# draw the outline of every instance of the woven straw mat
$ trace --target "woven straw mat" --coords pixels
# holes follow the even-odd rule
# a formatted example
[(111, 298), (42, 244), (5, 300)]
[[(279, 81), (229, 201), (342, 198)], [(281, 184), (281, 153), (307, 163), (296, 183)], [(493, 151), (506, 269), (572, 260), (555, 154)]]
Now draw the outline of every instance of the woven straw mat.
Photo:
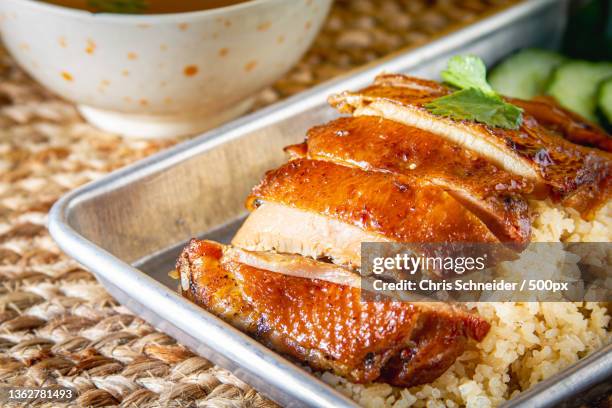
[[(114, 406), (129, 407), (271, 407), (275, 405), (227, 371), (194, 354), (167, 335), (158, 331), (117, 303), (91, 275), (59, 250), (45, 228), (47, 213), (53, 203), (64, 193), (111, 171), (168, 147), (177, 141), (149, 141), (125, 140), (98, 130), (83, 122), (72, 105), (47, 92), (26, 76), (0, 48), (0, 385), (24, 386), (72, 386), (79, 395), (75, 401), (63, 405), (90, 407)], [(302, 90), (354, 67), (371, 61), (401, 47), (419, 45), (449, 28), (471, 21), (492, 8), (512, 1), (506, 0), (427, 1), (423, 0), (353, 0), (336, 2), (324, 28), (310, 51), (296, 67), (273, 87), (262, 91), (258, 107)]]

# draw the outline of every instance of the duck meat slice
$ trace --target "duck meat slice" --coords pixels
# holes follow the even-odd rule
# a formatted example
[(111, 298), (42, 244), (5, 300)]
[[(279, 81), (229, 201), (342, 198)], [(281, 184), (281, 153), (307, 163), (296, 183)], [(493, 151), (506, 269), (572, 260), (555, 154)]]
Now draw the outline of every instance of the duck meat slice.
[(284, 254), (298, 254), (315, 259), (328, 259), (334, 263), (358, 270), (361, 266), (361, 242), (390, 242), (391, 240), (379, 234), (362, 230), (358, 227), (321, 214), (267, 201), (259, 204), (245, 221), (232, 240), (233, 245), (252, 251), (273, 251)]
[(307, 257), (291, 254), (280, 254), (275, 252), (263, 251), (251, 251), (236, 247), (230, 246), (226, 246), (224, 252), (225, 259), (231, 259), (237, 262), (257, 268), (290, 276), (322, 280), (342, 285), (360, 288), (362, 284), (360, 275), (354, 271), (336, 265), (328, 262), (323, 262)]
[(489, 331), (491, 325), (482, 318), (461, 308), (441, 303), (411, 303), (395, 301), (366, 302), (362, 300), (360, 289), (321, 280), (289, 276), (257, 268), (238, 262), (232, 257), (225, 256), (226, 249), (221, 244), (193, 239), (184, 250), (176, 263), (181, 280), (181, 291), (184, 296), (271, 348), (316, 370), (328, 370), (357, 383), (385, 382), (395, 386), (408, 387), (433, 381), (445, 371), (465, 349), (470, 339), (481, 341)]
[(501, 241), (526, 244), (530, 237), (530, 221), (527, 201), (521, 195), (532, 192), (533, 184), (522, 177), (506, 172), (475, 153), (430, 132), (378, 117), (362, 116), (340, 118), (325, 125), (313, 127), (308, 133), (306, 145), (288, 148), (295, 156), (302, 154), (310, 159), (330, 161), (371, 171), (386, 172), (398, 175), (400, 180), (429, 183), (441, 187), (467, 206), (488, 225)]
[[(312, 256), (313, 252), (317, 254), (316, 258), (329, 257), (335, 262), (338, 253), (345, 253), (354, 267), (360, 267), (360, 242), (449, 243), (486, 243), (491, 244), (500, 242), (482, 221), (455, 198), (437, 186), (398, 179), (395, 175), (376, 172), (370, 172), (329, 162), (304, 159), (294, 159), (275, 170), (267, 172), (262, 182), (256, 186), (247, 201), (247, 208), (255, 210), (235, 236), (232, 244), (246, 249), (284, 252)], [(501, 249), (492, 245), (493, 250)]]
[(471, 121), (459, 121), (431, 114), (424, 106), (436, 98), (450, 94), (451, 90), (437, 82), (418, 79), (403, 75), (384, 74), (376, 78), (374, 84), (357, 92), (345, 92), (330, 97), (329, 102), (342, 112), (358, 115), (378, 116), (435, 133), (478, 153), (505, 170), (536, 182), (536, 190), (546, 192), (556, 201), (576, 209), (587, 219), (592, 217), (596, 211), (610, 197), (610, 167), (612, 155), (600, 150), (577, 145), (561, 137), (555, 132), (543, 126), (531, 115), (524, 113), (523, 122), (518, 130), (498, 128)]

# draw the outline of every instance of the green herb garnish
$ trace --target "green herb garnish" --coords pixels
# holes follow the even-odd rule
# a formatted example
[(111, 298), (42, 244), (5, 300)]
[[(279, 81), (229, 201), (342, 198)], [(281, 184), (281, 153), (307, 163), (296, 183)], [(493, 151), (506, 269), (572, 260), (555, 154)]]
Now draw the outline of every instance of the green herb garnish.
[(487, 124), (487, 125), (509, 129), (518, 129), (522, 121), (522, 110), (514, 105), (504, 102), (501, 98), (489, 96), (477, 88), (468, 88), (437, 99), (426, 105), (427, 109), (435, 115), (449, 117), (456, 120), (469, 120)]
[(460, 90), (448, 95), (436, 99), (425, 105), (426, 109), (434, 115), (449, 117), (456, 120), (468, 120), (486, 124), (490, 126), (511, 129), (518, 129), (522, 122), (522, 109), (506, 102), (493, 90), (486, 80), (486, 68), (482, 60), (475, 56), (455, 56), (449, 60), (447, 68), (441, 74), (444, 81)]
[(103, 12), (125, 14), (139, 14), (145, 12), (149, 6), (145, 0), (88, 0), (88, 5), (99, 12)]
[(482, 60), (478, 57), (471, 55), (466, 56), (455, 56), (450, 59), (446, 70), (442, 71), (441, 76), (445, 82), (460, 89), (465, 89), (472, 88), (477, 89), (488, 95), (496, 95), (494, 90), (488, 83), (486, 79), (486, 67)]

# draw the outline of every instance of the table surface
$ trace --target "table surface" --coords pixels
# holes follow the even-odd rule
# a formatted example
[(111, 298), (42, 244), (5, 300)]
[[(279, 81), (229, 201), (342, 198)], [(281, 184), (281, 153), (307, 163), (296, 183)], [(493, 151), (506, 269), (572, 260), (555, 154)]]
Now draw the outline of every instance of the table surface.
[[(235, 406), (266, 407), (275, 405), (227, 371), (194, 354), (167, 335), (158, 331), (117, 303), (97, 282), (93, 276), (61, 252), (51, 239), (45, 227), (47, 213), (53, 203), (65, 192), (125, 165), (175, 144), (176, 140), (154, 141), (123, 140), (117, 136), (100, 131), (83, 122), (71, 104), (58, 98), (36, 84), (18, 68), (4, 50), (0, 51), (0, 385), (35, 386), (58, 384), (75, 388), (79, 395), (73, 406), (190, 406)], [(311, 49), (290, 73), (259, 95), (257, 107), (269, 104), (402, 48), (418, 46), (447, 31), (454, 29), (515, 0), (337, 0), (326, 23)]]

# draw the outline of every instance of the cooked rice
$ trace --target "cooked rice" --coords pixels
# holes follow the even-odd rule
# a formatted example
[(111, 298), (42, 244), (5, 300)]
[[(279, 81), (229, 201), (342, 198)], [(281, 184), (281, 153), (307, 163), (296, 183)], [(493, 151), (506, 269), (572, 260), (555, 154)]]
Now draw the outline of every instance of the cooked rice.
[(536, 216), (533, 222), (533, 234), (532, 241), (537, 242), (610, 242), (612, 239), (612, 201), (610, 201), (598, 211), (593, 221), (585, 221), (576, 210), (552, 204), (549, 200), (543, 201), (534, 201), (529, 202), (531, 207)]
[[(587, 302), (507, 303), (475, 303), (467, 305), (475, 309), (492, 324), (490, 333), (480, 344), (473, 343), (442, 376), (430, 384), (404, 389), (395, 388), (385, 384), (356, 385), (329, 373), (322, 374), (321, 378), (363, 406), (403, 408), (408, 407), (494, 407), (513, 397), (537, 383), (559, 372), (579, 359), (600, 348), (612, 340), (612, 336), (608, 328), (610, 317), (604, 304)], [(601, 209), (593, 221), (588, 222), (582, 219), (576, 211), (554, 205), (548, 201), (533, 201), (531, 205), (535, 215), (533, 226), (533, 242), (612, 242), (612, 201)], [(552, 250), (550, 254), (540, 253), (540, 262), (554, 264), (558, 261), (558, 255)], [(611, 254), (601, 254), (605, 257)]]

